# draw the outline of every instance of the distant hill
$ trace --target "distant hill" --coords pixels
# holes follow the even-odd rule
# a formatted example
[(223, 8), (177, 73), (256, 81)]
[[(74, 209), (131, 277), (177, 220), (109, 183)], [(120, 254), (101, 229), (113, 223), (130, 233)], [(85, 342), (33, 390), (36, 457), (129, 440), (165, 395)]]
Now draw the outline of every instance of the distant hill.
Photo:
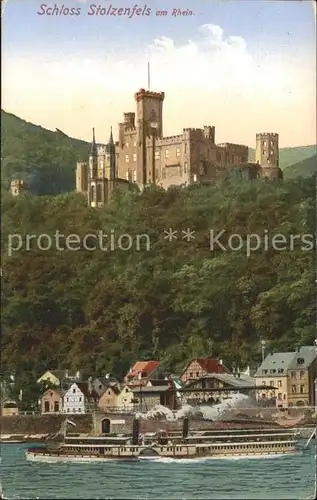
[(317, 174), (317, 154), (316, 154), (304, 160), (294, 164), (284, 169), (284, 178), (288, 179), (300, 177), (310, 177), (315, 174)]
[(75, 176), (76, 162), (88, 158), (89, 144), (84, 141), (68, 137), (59, 130), (54, 132), (25, 121), (14, 115), (1, 110), (1, 156), (2, 160), (1, 171), (1, 187), (7, 189), (13, 176), (17, 177), (21, 174), (35, 174), (39, 180), (41, 194), (54, 194), (75, 190)]
[[(280, 149), (280, 168), (283, 170), (288, 167), (292, 165), (296, 164), (316, 154), (316, 145), (307, 145), (309, 146), (289, 147)], [(251, 148), (249, 150), (249, 161), (255, 161), (255, 150)]]

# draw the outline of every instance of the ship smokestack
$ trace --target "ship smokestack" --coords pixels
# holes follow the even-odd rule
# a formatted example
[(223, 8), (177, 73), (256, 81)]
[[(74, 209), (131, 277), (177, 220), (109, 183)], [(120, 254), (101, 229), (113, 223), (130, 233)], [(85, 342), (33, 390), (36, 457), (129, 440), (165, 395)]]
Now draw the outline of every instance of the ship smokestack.
[(183, 421), (183, 426), (182, 437), (184, 441), (188, 436), (189, 432), (189, 422), (188, 417), (185, 417)]
[(139, 438), (140, 428), (140, 424), (139, 419), (134, 419), (133, 422), (132, 440), (132, 445), (136, 446), (137, 444), (138, 446)]

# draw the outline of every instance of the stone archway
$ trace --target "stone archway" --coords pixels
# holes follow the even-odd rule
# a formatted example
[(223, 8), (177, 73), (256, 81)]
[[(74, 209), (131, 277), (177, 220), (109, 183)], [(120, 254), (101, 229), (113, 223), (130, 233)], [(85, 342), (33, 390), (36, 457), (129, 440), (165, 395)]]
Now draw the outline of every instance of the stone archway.
[(108, 434), (110, 433), (111, 423), (110, 419), (108, 418), (106, 418), (101, 421), (102, 431), (103, 434)]

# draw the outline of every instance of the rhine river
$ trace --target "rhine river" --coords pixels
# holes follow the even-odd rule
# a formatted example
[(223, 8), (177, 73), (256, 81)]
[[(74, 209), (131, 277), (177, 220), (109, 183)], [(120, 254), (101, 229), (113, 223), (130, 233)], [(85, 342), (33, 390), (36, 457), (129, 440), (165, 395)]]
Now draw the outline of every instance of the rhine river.
[(102, 463), (63, 463), (51, 464), (26, 461), (24, 454), (27, 444), (1, 444), (1, 480), (4, 498), (9, 499), (111, 499), (152, 500), (177, 499), (181, 500), (218, 499), (292, 499), (301, 500), (314, 496), (316, 473), (315, 450), (311, 449), (307, 454), (263, 459), (214, 460), (191, 462), (187, 461), (177, 462), (172, 460), (131, 463), (106, 462)]

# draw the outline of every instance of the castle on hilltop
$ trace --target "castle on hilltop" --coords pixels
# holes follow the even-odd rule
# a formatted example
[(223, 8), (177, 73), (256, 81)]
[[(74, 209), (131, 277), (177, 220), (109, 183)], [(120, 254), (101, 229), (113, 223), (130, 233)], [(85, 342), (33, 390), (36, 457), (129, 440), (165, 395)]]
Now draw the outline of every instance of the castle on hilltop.
[(129, 189), (133, 185), (141, 189), (150, 184), (156, 184), (166, 189), (172, 185), (207, 184), (219, 184), (231, 175), (250, 180), (261, 178), (276, 180), (282, 178), (282, 172), (279, 167), (279, 157), (278, 134), (272, 133), (256, 134), (256, 156), (255, 163), (250, 163), (248, 157), (248, 146), (229, 143), (215, 144), (215, 126), (205, 126), (201, 129), (197, 128), (184, 128), (182, 134), (168, 137), (163, 136), (163, 110), (164, 92), (154, 92), (141, 89), (135, 94), (136, 112), (124, 112), (124, 121), (119, 123), (118, 142), (114, 143), (112, 131), (107, 145), (96, 145), (94, 131), (89, 161), (77, 163), (76, 176), (76, 190), (86, 194), (90, 206), (101, 206), (106, 203), (115, 188)]

